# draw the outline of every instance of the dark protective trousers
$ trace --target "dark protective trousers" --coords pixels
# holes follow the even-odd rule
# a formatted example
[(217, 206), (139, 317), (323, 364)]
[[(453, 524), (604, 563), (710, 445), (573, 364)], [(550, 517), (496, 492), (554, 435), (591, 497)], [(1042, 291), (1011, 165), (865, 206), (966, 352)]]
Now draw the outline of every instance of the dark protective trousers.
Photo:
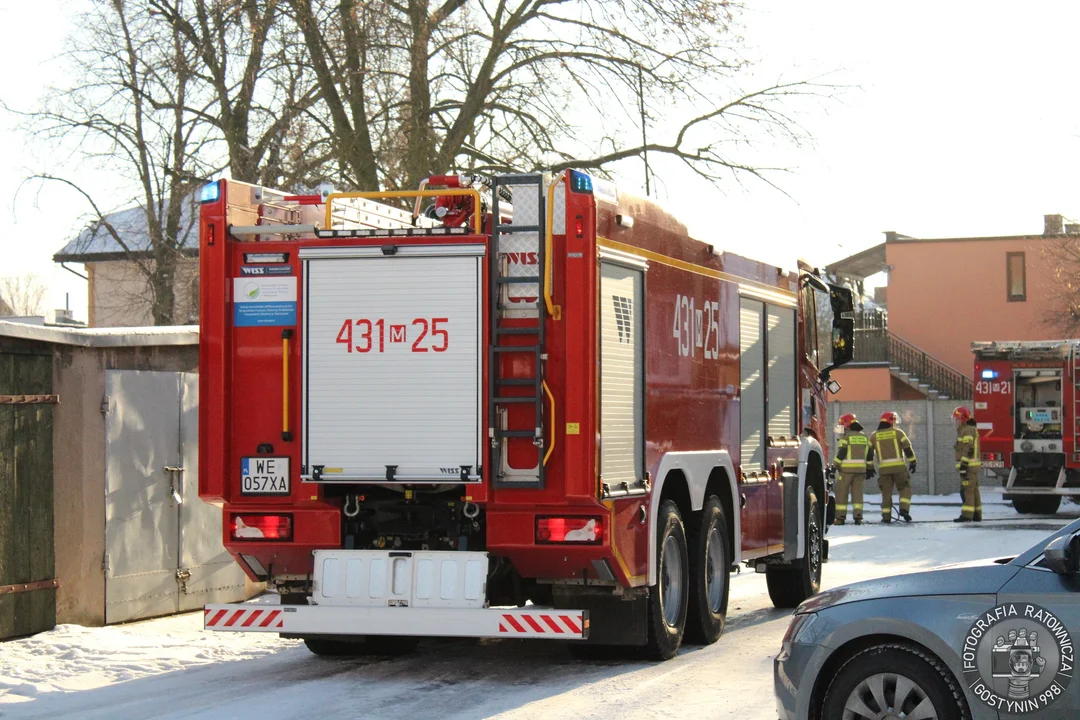
[(883, 519), (890, 519), (892, 514), (892, 494), (894, 485), (899, 493), (899, 513), (908, 513), (910, 509), (912, 491), (910, 483), (910, 474), (906, 466), (879, 469), (879, 486), (882, 494), (881, 511)]
[(967, 467), (966, 471), (960, 471), (961, 488), (963, 499), (961, 510), (961, 516), (968, 519), (981, 518), (982, 514), (981, 496), (979, 484), (979, 472), (978, 468)]
[(835, 491), (836, 495), (835, 516), (837, 520), (845, 520), (847, 516), (849, 493), (850, 489), (851, 508), (854, 519), (859, 520), (863, 519), (863, 488), (865, 477), (865, 471), (849, 472), (842, 471), (836, 483)]

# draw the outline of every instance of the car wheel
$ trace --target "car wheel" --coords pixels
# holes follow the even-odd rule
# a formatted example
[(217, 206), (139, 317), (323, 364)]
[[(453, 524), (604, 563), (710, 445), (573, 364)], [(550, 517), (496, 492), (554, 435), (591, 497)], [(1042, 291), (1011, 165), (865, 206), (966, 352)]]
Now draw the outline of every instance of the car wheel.
[(820, 591), (823, 557), (823, 533), (821, 513), (815, 493), (808, 485), (805, 492), (805, 513), (804, 556), (791, 565), (770, 565), (766, 567), (766, 580), (770, 598), (776, 608), (793, 608)]
[(645, 656), (654, 660), (668, 660), (677, 653), (683, 638), (686, 623), (690, 582), (686, 535), (680, 512), (673, 501), (667, 500), (660, 507), (658, 513), (657, 556), (658, 562), (656, 586), (650, 588), (648, 614), (648, 634)]
[(697, 644), (712, 644), (723, 634), (729, 594), (730, 553), (728, 546), (728, 526), (720, 501), (714, 496), (710, 496), (705, 503), (701, 515), (700, 523), (691, 526), (688, 541), (690, 556), (690, 584), (689, 607), (685, 640)]
[(924, 650), (908, 645), (880, 645), (859, 652), (843, 664), (826, 691), (820, 717), (832, 720), (892, 720), (900, 718), (919, 718), (923, 720), (960, 720), (964, 715), (962, 692), (952, 675), (938, 659)]

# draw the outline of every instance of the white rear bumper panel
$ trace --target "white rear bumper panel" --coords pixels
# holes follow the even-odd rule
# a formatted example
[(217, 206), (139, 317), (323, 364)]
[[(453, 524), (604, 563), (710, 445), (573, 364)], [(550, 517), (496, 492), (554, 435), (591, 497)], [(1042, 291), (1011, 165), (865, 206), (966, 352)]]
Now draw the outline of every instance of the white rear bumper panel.
[(547, 608), (439, 608), (263, 605), (253, 604), (216, 604), (205, 606), (204, 624), (205, 630), (232, 632), (271, 632), (301, 635), (373, 635), (502, 638), (534, 638), (560, 640), (584, 640), (589, 636), (589, 612), (582, 610), (558, 610)]

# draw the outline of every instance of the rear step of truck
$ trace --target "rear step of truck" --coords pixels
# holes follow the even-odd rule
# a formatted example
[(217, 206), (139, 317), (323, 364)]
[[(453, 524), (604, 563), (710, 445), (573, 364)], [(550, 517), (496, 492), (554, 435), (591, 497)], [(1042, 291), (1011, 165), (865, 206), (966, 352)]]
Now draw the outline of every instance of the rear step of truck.
[(275, 605), (252, 603), (206, 605), (203, 622), (206, 630), (234, 632), (274, 632), (292, 635), (388, 635), (399, 636), (539, 638), (581, 641), (589, 637), (589, 611), (538, 607), (487, 607), (486, 590), (489, 562), (486, 552), (375, 550), (319, 550), (314, 552), (314, 570), (310, 605)]
[(560, 610), (536, 607), (514, 608), (428, 608), (266, 605), (247, 602), (243, 604), (214, 604), (205, 606), (204, 625), (205, 630), (232, 632), (270, 632), (301, 636), (310, 635), (378, 635), (432, 637), (531, 638), (562, 640), (586, 640), (589, 634), (589, 612), (582, 610)]

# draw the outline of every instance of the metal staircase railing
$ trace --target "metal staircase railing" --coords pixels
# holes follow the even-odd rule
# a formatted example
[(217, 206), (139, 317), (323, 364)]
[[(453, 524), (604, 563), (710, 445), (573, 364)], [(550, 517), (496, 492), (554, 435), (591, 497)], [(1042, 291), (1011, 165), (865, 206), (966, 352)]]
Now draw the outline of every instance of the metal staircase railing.
[(973, 397), (973, 380), (891, 332), (887, 332), (889, 362), (938, 391), (940, 395), (959, 400), (967, 400)]
[(854, 363), (886, 363), (926, 385), (941, 395), (958, 400), (967, 400), (973, 397), (973, 379), (937, 359), (920, 348), (889, 331), (885, 312), (862, 312), (856, 318)]

